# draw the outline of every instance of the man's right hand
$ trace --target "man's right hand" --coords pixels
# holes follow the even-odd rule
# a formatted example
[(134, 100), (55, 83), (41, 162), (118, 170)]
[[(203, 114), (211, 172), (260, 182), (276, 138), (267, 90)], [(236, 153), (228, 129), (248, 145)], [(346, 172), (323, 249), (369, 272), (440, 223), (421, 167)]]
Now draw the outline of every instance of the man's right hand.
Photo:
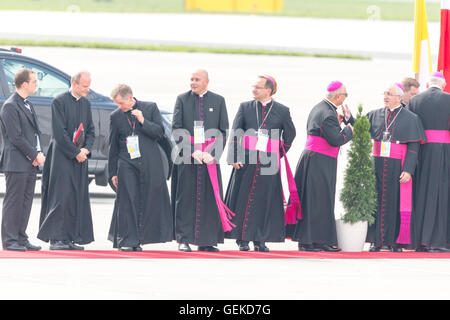
[(350, 119), (352, 115), (349, 107), (345, 103), (345, 105), (343, 103), (342, 107), (342, 110), (344, 114), (345, 119), (348, 120)]
[(113, 184), (117, 189), (118, 185), (118, 176), (113, 176), (111, 179), (111, 180)]
[(84, 151), (80, 151), (80, 153), (76, 156), (76, 160), (80, 163), (81, 163), (87, 160), (87, 156), (85, 152)]
[(234, 169), (238, 170), (243, 167), (243, 164), (241, 162), (237, 162), (232, 164), (233, 168), (236, 168)]
[(353, 126), (349, 123), (346, 125), (351, 128), (352, 134), (354, 131), (354, 130)]
[(43, 165), (46, 159), (46, 157), (40, 152), (39, 152), (32, 164), (34, 165), (32, 166), (39, 166)]
[(193, 158), (199, 162), (199, 163), (203, 163), (203, 152), (201, 150), (197, 150), (192, 153), (192, 158)]

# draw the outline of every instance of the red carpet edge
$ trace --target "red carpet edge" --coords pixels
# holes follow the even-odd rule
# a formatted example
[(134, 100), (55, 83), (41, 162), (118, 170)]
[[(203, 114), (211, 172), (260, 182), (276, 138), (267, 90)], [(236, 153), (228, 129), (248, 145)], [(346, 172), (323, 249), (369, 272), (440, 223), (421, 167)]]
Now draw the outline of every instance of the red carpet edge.
[(0, 259), (450, 259), (450, 253), (427, 253), (411, 251), (405, 251), (401, 253), (385, 252), (339, 252), (335, 253), (327, 252), (314, 252), (292, 251), (283, 250), (273, 251), (267, 253), (250, 251), (246, 252), (235, 251), (205, 252), (201, 252), (195, 251), (191, 252), (167, 251), (157, 250), (137, 252), (122, 252), (115, 250), (96, 250), (74, 251), (28, 251), (24, 252), (8, 251), (0, 251)]

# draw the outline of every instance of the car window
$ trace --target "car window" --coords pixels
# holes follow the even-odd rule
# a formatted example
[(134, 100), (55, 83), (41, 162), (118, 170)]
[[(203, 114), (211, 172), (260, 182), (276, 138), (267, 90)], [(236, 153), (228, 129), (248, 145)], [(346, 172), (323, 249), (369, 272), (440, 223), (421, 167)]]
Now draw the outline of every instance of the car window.
[(43, 67), (32, 64), (28, 62), (18, 60), (6, 59), (0, 59), (0, 63), (4, 70), (8, 87), (11, 95), (15, 91), (14, 82), (14, 76), (19, 69), (26, 68), (33, 70), (36, 74), (38, 81), (38, 87), (36, 91), (32, 96), (55, 97), (59, 94), (65, 92), (69, 89), (69, 83), (67, 80), (53, 72)]

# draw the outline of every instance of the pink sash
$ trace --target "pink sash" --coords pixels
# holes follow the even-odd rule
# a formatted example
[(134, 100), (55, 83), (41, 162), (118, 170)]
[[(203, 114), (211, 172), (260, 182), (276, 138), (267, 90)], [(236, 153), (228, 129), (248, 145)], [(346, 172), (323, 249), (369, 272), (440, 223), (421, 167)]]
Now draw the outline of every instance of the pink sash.
[[(286, 207), (285, 214), (285, 224), (295, 224), (297, 221), (297, 219), (302, 219), (300, 202), (296, 186), (295, 180), (292, 173), (286, 154), (283, 143), (279, 140), (269, 139), (267, 147), (267, 153), (276, 153), (278, 158), (278, 162), (281, 176), (281, 170), (280, 143), (281, 142), (285, 163), (285, 167), (288, 183), (288, 187), (290, 195), (290, 204), (286, 206), (286, 202), (283, 189), (282, 188), (283, 198), (283, 202)], [(256, 151), (256, 146), (258, 139), (256, 136), (251, 136), (245, 135), (243, 140), (244, 148), (251, 150)]]
[(425, 131), (427, 138), (427, 143), (450, 143), (450, 131), (448, 130), (425, 130)]
[(334, 147), (329, 144), (326, 139), (323, 138), (318, 136), (308, 135), (307, 138), (305, 149), (312, 151), (329, 156), (335, 158), (339, 157), (338, 156), (339, 151), (339, 147)]
[[(214, 161), (206, 165), (211, 183), (213, 188), (214, 194), (222, 223), (223, 228), (224, 232), (230, 231), (236, 226), (230, 221), (235, 214), (226, 206), (221, 198), (220, 190), (217, 173), (217, 169), (216, 162)], [(205, 143), (201, 144), (194, 144), (194, 137), (189, 136), (191, 143), (197, 149), (203, 151), (209, 151), (212, 149), (215, 138), (207, 139)]]
[[(410, 220), (412, 208), (412, 178), (406, 183), (400, 183), (400, 215), (401, 219), (400, 226), (400, 230), (397, 242), (403, 244), (410, 244)], [(403, 167), (407, 152), (407, 144), (401, 144), (391, 143), (390, 158), (396, 159), (400, 159), (402, 167)], [(380, 157), (381, 143), (380, 141), (374, 141), (373, 148), (373, 156)]]

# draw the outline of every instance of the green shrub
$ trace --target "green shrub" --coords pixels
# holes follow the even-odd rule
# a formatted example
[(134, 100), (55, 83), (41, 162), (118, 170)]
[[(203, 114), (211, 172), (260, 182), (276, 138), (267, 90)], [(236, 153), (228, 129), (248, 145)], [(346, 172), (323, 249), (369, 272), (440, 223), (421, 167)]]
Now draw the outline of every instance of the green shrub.
[(344, 177), (344, 185), (342, 190), (340, 196), (345, 212), (343, 218), (344, 222), (353, 223), (360, 221), (367, 221), (370, 226), (375, 220), (374, 215), (376, 211), (377, 201), (376, 180), (374, 172), (374, 162), (371, 154), (372, 148), (372, 144), (370, 132), (370, 123), (367, 117), (362, 114), (362, 105), (359, 105), (358, 112), (354, 125), (354, 136), (351, 142), (348, 158), (347, 166)]

